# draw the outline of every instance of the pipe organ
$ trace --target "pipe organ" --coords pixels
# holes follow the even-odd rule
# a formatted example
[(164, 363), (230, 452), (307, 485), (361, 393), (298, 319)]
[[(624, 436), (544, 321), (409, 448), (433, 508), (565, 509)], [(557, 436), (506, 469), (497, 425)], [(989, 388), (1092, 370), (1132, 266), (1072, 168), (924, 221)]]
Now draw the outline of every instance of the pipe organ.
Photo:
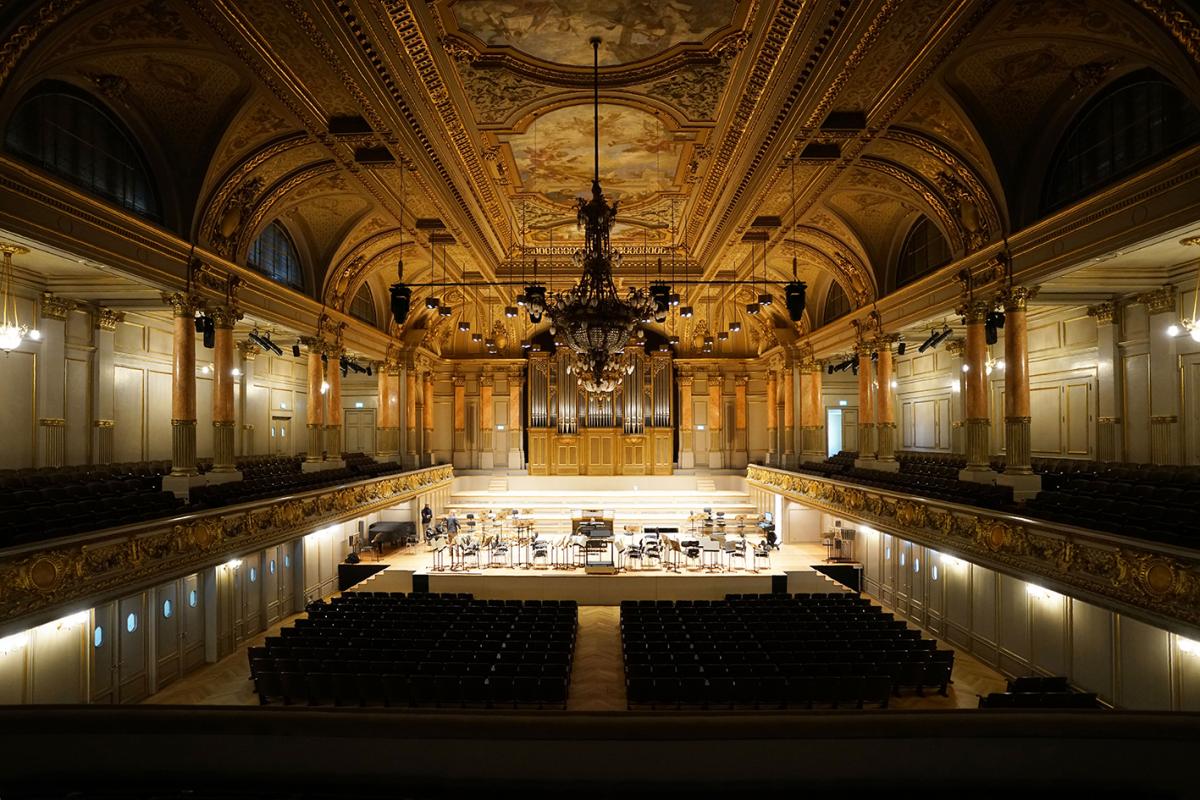
[(648, 355), (640, 350), (627, 354), (627, 372), (617, 390), (607, 394), (588, 393), (580, 388), (577, 377), (572, 374), (572, 359), (568, 353), (532, 352), (528, 364), (528, 465), (530, 475), (671, 475), (674, 457), (673, 370), (671, 352), (661, 351)]

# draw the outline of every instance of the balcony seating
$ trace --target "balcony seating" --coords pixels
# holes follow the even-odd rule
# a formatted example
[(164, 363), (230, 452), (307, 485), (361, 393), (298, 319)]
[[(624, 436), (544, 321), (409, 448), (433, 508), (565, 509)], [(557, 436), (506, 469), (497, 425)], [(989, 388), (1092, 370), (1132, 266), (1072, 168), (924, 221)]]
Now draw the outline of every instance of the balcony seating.
[(191, 508), (197, 510), (255, 501), (405, 471), (397, 462), (377, 462), (361, 454), (348, 454), (344, 468), (305, 473), (300, 471), (301, 459), (287, 459), (286, 464), (263, 467), (257, 465), (251, 470), (252, 476), (243, 473), (243, 480), (194, 488), (191, 492)]
[(566, 707), (577, 626), (577, 607), (574, 601), (482, 601), (465, 594), (358, 592), (335, 597), (330, 604), (311, 604), (308, 617), (268, 638), (264, 648), (248, 648), (251, 674), (261, 704), (415, 707), (473, 707), (477, 708)]
[(868, 704), (886, 707), (892, 693), (911, 686), (919, 694), (929, 687), (946, 694), (953, 663), (953, 651), (938, 651), (935, 644), (857, 594), (728, 595), (725, 601), (622, 601), (621, 624), (628, 707), (772, 708), (828, 706), (861, 708)]
[(1060, 709), (1100, 709), (1105, 707), (1099, 701), (1095, 693), (1076, 692), (1070, 686), (1066, 676), (1029, 676), (1008, 680), (1007, 692), (996, 692), (979, 698), (979, 708)]
[(952, 462), (901, 458), (901, 472), (895, 472), (858, 468), (853, 465), (856, 454), (844, 451), (822, 462), (798, 465), (797, 471), (887, 490), (911, 494), (984, 508), (1006, 509), (1012, 506), (1012, 489), (1008, 487), (957, 480), (957, 469)]

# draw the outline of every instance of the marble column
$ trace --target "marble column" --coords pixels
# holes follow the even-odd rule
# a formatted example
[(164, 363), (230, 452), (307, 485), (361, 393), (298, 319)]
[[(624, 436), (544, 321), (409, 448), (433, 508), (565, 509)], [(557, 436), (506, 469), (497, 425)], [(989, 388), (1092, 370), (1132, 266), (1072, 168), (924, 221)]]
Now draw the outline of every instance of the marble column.
[(320, 339), (310, 338), (305, 340), (308, 350), (307, 389), (307, 434), (306, 463), (315, 464), (323, 460), (324, 452), (324, 433), (325, 371), (322, 359), (324, 352), (324, 344)]
[(92, 365), (92, 378), (93, 390), (92, 405), (94, 437), (92, 451), (92, 464), (108, 464), (113, 462), (115, 417), (114, 370), (114, 343), (116, 326), (124, 319), (124, 313), (101, 307), (96, 312), (93, 319), (95, 348)]
[(432, 370), (426, 369), (423, 374), (422, 437), (423, 462), (424, 466), (432, 466), (435, 460), (433, 443), (434, 413), (434, 376)]
[(1121, 434), (1122, 376), (1119, 340), (1118, 309), (1114, 303), (1109, 302), (1088, 308), (1088, 314), (1095, 318), (1097, 326), (1097, 365), (1098, 377), (1096, 460), (1101, 461), (1121, 461), (1124, 457), (1123, 439)]
[(1177, 294), (1174, 285), (1165, 285), (1159, 289), (1139, 295), (1136, 301), (1146, 305), (1149, 316), (1150, 418), (1150, 461), (1159, 465), (1179, 464), (1181, 455), (1179, 415), (1180, 411), (1180, 373), (1177, 337), (1166, 335), (1165, 330), (1172, 325), (1178, 325)]
[(1001, 294), (1005, 315), (1004, 335), (1005, 341), (1004, 399), (1006, 460), (1004, 472), (998, 478), (998, 483), (1013, 486), (1015, 499), (1022, 500), (1036, 495), (1041, 487), (1041, 478), (1033, 473), (1031, 466), (1031, 430), (1029, 365), (1027, 331), (1027, 303), (1036, 293), (1036, 288), (1012, 287)]
[(522, 413), (521, 392), (525, 371), (521, 369), (514, 369), (509, 372), (507, 381), (509, 398), (508, 405), (508, 469), (522, 469), (524, 465), (524, 458), (522, 444)]
[(344, 442), (342, 422), (343, 418), (340, 359), (342, 354), (341, 347), (335, 347), (329, 351), (325, 369), (325, 380), (328, 386), (325, 396), (325, 462), (343, 462)]
[(735, 375), (734, 441), (730, 467), (739, 469), (747, 466), (749, 458), (747, 420), (748, 420), (747, 396), (748, 392), (748, 376), (743, 374)]
[(452, 462), (456, 468), (470, 468), (470, 456), (466, 451), (466, 400), (466, 383), (465, 376), (455, 374), (452, 379), (453, 397), (453, 431)]
[(769, 366), (766, 377), (766, 394), (768, 447), (765, 461), (767, 465), (778, 466), (780, 462), (778, 431), (779, 412), (777, 407), (778, 387), (778, 374), (774, 366)]
[(871, 469), (875, 468), (876, 450), (874, 417), (875, 395), (873, 391), (874, 380), (872, 355), (874, 351), (874, 344), (860, 343), (857, 348), (858, 412), (858, 456), (855, 465)]
[(480, 379), (480, 413), (479, 417), (480, 439), (479, 465), (481, 469), (494, 469), (494, 377), (490, 374), (484, 374)]
[[(418, 386), (418, 376), (415, 364), (411, 362), (404, 366), (404, 397), (405, 463), (408, 468), (415, 468), (419, 466), (418, 411), (418, 402), (421, 398)], [(397, 401), (400, 387), (400, 366), (397, 365), (395, 374), (388, 379), (394, 382)], [(399, 425), (399, 404), (396, 408), (397, 426)]]
[(679, 463), (680, 469), (694, 469), (695, 465), (694, 440), (694, 420), (693, 395), (694, 377), (689, 374), (682, 374), (678, 377), (679, 389), (679, 426), (680, 440)]
[[(780, 435), (781, 445), (781, 465), (785, 467), (794, 467), (796, 462), (795, 451), (795, 431), (796, 427), (795, 386), (792, 364), (785, 362), (779, 372), (779, 391), (782, 396), (783, 417)], [(803, 408), (800, 421), (804, 421)]]
[(964, 370), (963, 381), (965, 400), (965, 417), (964, 421), (966, 458), (966, 468), (960, 472), (960, 479), (991, 483), (996, 475), (990, 470), (990, 418), (988, 388), (988, 378), (986, 372), (987, 347), (984, 326), (986, 317), (992, 306), (991, 300), (975, 300), (960, 306), (959, 311), (967, 324), (963, 357)]
[(825, 412), (822, 397), (822, 386), (823, 376), (821, 363), (812, 359), (806, 359), (800, 366), (802, 390), (802, 460), (809, 462), (818, 462), (826, 459)]
[(41, 337), (37, 358), (37, 377), (36, 386), (39, 435), (37, 463), (42, 466), (63, 467), (66, 459), (65, 425), (66, 355), (65, 327), (67, 317), (75, 303), (44, 292), (39, 303), (39, 320), (36, 328)]
[(892, 385), (894, 372), (890, 339), (884, 338), (876, 343), (877, 360), (875, 366), (876, 401), (874, 418), (876, 438), (876, 469), (898, 470), (899, 465), (895, 458), (895, 438), (896, 434), (895, 407), (895, 392)]
[(214, 368), (212, 388), (213, 462), (212, 472), (218, 479), (241, 479), (235, 467), (235, 434), (234, 385), (238, 376), (234, 375), (235, 364), (233, 330), (236, 323), (242, 316), (236, 308), (217, 307), (212, 310), (215, 328), (213, 360)]
[(724, 443), (721, 436), (722, 428), (722, 410), (723, 378), (720, 373), (714, 370), (708, 374), (707, 382), (708, 394), (707, 424), (709, 449), (708, 466), (713, 469), (720, 469), (725, 467)]
[(376, 364), (377, 396), (377, 403), (379, 411), (376, 460), (382, 462), (391, 462), (399, 460), (400, 435), (398, 413), (398, 400), (393, 389), (398, 389), (399, 377), (399, 366), (393, 360), (386, 360)]
[(172, 465), (171, 478), (189, 478), (198, 474), (196, 466), (196, 379), (195, 322), (196, 300), (183, 293), (163, 295), (163, 301), (172, 307), (173, 317), (172, 402)]

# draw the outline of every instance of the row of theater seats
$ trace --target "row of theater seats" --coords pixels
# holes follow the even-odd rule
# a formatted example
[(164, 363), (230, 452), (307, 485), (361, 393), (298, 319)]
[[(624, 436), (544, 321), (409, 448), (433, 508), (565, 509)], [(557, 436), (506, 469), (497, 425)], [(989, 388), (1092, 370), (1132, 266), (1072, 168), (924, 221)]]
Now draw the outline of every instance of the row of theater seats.
[(398, 462), (378, 462), (361, 454), (348, 454), (345, 458), (346, 466), (342, 468), (309, 472), (300, 471), (301, 459), (288, 459), (288, 465), (294, 465), (294, 470), (279, 468), (269, 471), (254, 471), (252, 476), (243, 475), (243, 480), (197, 487), (191, 490), (191, 507), (197, 510), (219, 507), (258, 500), (335, 485), (341, 483), (401, 472), (405, 469)]
[(892, 694), (911, 686), (919, 693), (931, 686), (946, 694), (953, 665), (953, 652), (937, 650), (935, 643), (860, 596), (851, 593), (819, 594), (728, 595), (726, 601), (624, 601), (621, 605), (621, 630), (628, 706), (728, 708), (863, 707), (868, 704), (886, 707)]
[(577, 629), (578, 610), (575, 601), (481, 601), (464, 594), (346, 593), (329, 604), (310, 604), (307, 618), (267, 639), (264, 647), (249, 647), (250, 674), (261, 703), (406, 707), (565, 707)]
[(1008, 681), (1007, 691), (990, 693), (986, 696), (980, 696), (978, 704), (979, 708), (1062, 709), (1100, 709), (1104, 707), (1095, 693), (1077, 692), (1070, 687), (1068, 680), (1065, 676), (1031, 676), (1017, 678)]
[(814, 474), (867, 486), (985, 508), (1000, 509), (1010, 507), (1012, 503), (1012, 489), (1007, 487), (958, 480), (956, 470), (950, 475), (951, 467), (921, 468), (911, 471), (902, 470), (895, 472), (854, 467), (855, 453), (844, 451), (822, 462), (802, 464), (795, 469), (800, 472)]

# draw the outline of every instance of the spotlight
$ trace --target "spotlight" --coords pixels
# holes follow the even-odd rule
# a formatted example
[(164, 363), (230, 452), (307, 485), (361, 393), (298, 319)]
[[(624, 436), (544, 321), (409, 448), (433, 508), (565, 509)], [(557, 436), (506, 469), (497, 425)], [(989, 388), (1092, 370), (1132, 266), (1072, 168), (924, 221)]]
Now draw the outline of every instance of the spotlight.
[(397, 325), (404, 325), (411, 308), (411, 288), (401, 283), (390, 285), (390, 304), (391, 310), (394, 320)]
[(729, 338), (729, 333), (726, 331), (719, 331), (716, 338), (720, 341), (727, 341)]
[(668, 298), (668, 304), (673, 307), (676, 307), (680, 305), (680, 295), (677, 293), (671, 293)]
[(294, 358), (299, 358), (301, 354), (301, 349), (300, 342), (298, 341), (292, 345), (292, 354)]
[(1005, 314), (1001, 311), (993, 311), (988, 313), (987, 317), (987, 321), (995, 327), (1003, 330), (1005, 322)]
[(679, 344), (679, 340), (678, 336), (673, 335), (668, 338), (668, 345), (675, 346)]
[(806, 301), (806, 286), (805, 282), (793, 281), (785, 285), (785, 303), (791, 320), (797, 322), (801, 320), (805, 309)]
[(441, 305), (438, 312), (440, 317), (450, 317), (452, 314), (452, 307), (444, 305)]
[(734, 333), (740, 332), (742, 330), (742, 326), (740, 322), (735, 321), (730, 323), (729, 330)]
[(521, 346), (522, 350), (529, 350), (531, 347), (531, 342), (527, 341), (522, 341)]
[(431, 310), (439, 308), (440, 304), (440, 299), (431, 295), (425, 299), (425, 304), (426, 308)]
[(545, 311), (546, 291), (545, 287), (537, 284), (532, 284), (525, 287), (525, 297), (529, 318), (531, 323), (536, 324), (540, 322)]
[(515, 318), (518, 314), (518, 310), (516, 306), (507, 306), (505, 309), (505, 316), (508, 318)]
[(918, 348), (918, 353), (923, 353), (928, 349), (934, 345), (934, 341), (938, 336), (938, 332), (932, 330), (927, 338)]
[(679, 310), (679, 314), (681, 318), (691, 318), (693, 315), (693, 307), (689, 306), (680, 306)]
[(874, 350), (871, 354), (871, 361), (873, 362), (877, 362), (878, 360), (878, 352)]
[(467, 321), (460, 321), (457, 327), (460, 332), (466, 332), (470, 330), (470, 323)]
[(496, 349), (496, 344), (495, 339), (491, 338), (484, 339), (484, 344), (487, 349), (494, 352)]
[(482, 342), (483, 338), (482, 334), (478, 333), (473, 333), (471, 337), (472, 342), (477, 343)]
[(670, 305), (671, 286), (661, 283), (657, 283), (649, 285), (649, 295), (655, 302), (654, 319), (659, 322), (664, 321)]
[(269, 332), (258, 338), (259, 343), (277, 356), (283, 356), (283, 351), (279, 346), (271, 340)]
[(204, 327), (204, 315), (199, 315), (194, 317), (194, 324), (196, 333), (203, 333)]
[(937, 335), (932, 344), (935, 347), (947, 338), (952, 335), (952, 330), (946, 325), (943, 330)]
[(851, 365), (852, 373), (857, 376), (859, 373), (859, 367), (857, 361), (856, 361)]
[(750, 303), (745, 306), (746, 312), (752, 316), (757, 315), (760, 311), (760, 303)]
[(763, 307), (768, 307), (772, 305), (773, 301), (772, 295), (768, 293), (759, 294), (757, 300), (758, 304)]

